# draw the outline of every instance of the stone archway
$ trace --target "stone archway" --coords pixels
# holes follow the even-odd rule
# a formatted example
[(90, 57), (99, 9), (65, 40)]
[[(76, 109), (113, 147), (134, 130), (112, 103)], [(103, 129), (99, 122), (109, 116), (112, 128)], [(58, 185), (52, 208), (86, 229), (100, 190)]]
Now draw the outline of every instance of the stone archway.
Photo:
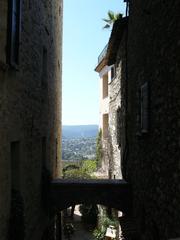
[(131, 212), (132, 206), (132, 202), (130, 186), (128, 183), (123, 180), (79, 180), (71, 179), (73, 180), (67, 179), (54, 179), (50, 184), (50, 193), (48, 199), (50, 206), (56, 209), (62, 210), (69, 207), (73, 205), (87, 203), (93, 204), (98, 204), (114, 208), (123, 212), (129, 215)]

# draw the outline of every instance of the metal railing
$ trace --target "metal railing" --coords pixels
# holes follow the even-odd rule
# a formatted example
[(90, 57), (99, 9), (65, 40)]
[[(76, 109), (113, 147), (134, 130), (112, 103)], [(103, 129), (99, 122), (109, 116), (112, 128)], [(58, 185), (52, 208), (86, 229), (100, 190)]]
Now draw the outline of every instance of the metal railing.
[(100, 54), (98, 58), (98, 64), (105, 58), (107, 51), (108, 47), (108, 43), (104, 48)]

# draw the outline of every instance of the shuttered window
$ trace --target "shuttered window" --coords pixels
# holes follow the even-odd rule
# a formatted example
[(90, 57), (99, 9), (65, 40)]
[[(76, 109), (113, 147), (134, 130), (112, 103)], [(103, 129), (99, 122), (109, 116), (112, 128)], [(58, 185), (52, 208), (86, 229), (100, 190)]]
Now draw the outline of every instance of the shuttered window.
[(115, 66), (112, 66), (111, 69), (111, 80), (113, 80), (114, 79), (116, 74), (116, 70)]
[(10, 65), (16, 67), (19, 63), (19, 50), (20, 32), (20, 22), (21, 10), (20, 12), (21, 6), (21, 0), (9, 0), (8, 11), (9, 9), (9, 15), (8, 34), (8, 44), (7, 53), (8, 51), (7, 61)]
[(42, 55), (42, 69), (41, 82), (41, 86), (43, 87), (47, 87), (47, 77), (48, 73), (47, 58), (47, 50), (44, 46), (43, 48)]
[(141, 86), (141, 131), (142, 133), (146, 133), (148, 132), (149, 124), (149, 89), (147, 81), (146, 83)]

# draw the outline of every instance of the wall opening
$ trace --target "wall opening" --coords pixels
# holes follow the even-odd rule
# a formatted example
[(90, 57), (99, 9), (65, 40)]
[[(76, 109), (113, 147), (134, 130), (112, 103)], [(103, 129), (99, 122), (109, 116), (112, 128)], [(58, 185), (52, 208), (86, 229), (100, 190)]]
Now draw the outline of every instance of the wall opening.
[(109, 114), (103, 114), (103, 125), (102, 132), (103, 138), (107, 138), (108, 137), (108, 133), (109, 119)]
[(43, 87), (47, 87), (47, 73), (48, 69), (47, 62), (47, 51), (46, 47), (43, 47), (42, 54), (42, 69), (41, 82), (41, 86)]
[(45, 136), (41, 138), (43, 139), (41, 140), (42, 142), (42, 155), (41, 153), (42, 160), (41, 158), (42, 168), (45, 169), (46, 167), (47, 153), (47, 145), (46, 141), (47, 141)]
[(108, 97), (108, 74), (105, 74), (103, 77), (103, 99), (107, 97)]
[(20, 142), (18, 141), (14, 141), (16, 142), (11, 142), (11, 179), (12, 189), (17, 190), (19, 190), (20, 180)]

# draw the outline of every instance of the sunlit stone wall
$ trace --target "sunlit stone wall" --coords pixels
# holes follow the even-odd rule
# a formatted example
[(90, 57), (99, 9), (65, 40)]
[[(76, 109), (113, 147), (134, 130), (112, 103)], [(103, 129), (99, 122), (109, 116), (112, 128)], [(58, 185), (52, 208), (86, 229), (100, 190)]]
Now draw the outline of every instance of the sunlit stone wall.
[(26, 236), (22, 239), (40, 240), (45, 229), (50, 224), (50, 219), (43, 207), (42, 192), (42, 175), (48, 172), (53, 177), (61, 176), (61, 93), (62, 49), (62, 24), (63, 4), (61, 0), (40, 0), (42, 1), (24, 0), (21, 1), (21, 26), (19, 46), (19, 63), (16, 69), (7, 63), (7, 51), (8, 46), (7, 42), (8, 24), (8, 7), (7, 0), (0, 0), (0, 96), (0, 197), (0, 240), (7, 240), (8, 234), (14, 230), (10, 220), (13, 216), (12, 211), (12, 189), (16, 190), (18, 198), (21, 203), (22, 211), (20, 218), (22, 222), (22, 227), (19, 234)]

